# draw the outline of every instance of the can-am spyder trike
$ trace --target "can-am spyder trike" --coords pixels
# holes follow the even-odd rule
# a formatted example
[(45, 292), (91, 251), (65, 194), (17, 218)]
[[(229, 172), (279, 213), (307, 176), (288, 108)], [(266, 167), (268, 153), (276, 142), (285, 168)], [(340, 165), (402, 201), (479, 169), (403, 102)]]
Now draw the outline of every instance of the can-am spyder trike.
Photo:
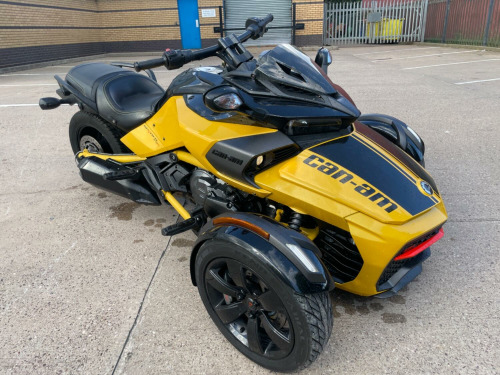
[[(189, 230), (199, 235), (191, 254), (190, 269), (193, 284), (197, 286), (208, 313), (224, 336), (242, 353), (260, 365), (278, 371), (290, 371), (305, 367), (315, 360), (327, 343), (332, 329), (332, 308), (329, 292), (334, 286), (362, 296), (391, 296), (419, 274), (424, 260), (430, 256), (429, 246), (440, 238), (447, 214), (435, 183), (424, 167), (424, 144), (418, 135), (401, 121), (385, 115), (361, 115), (346, 91), (331, 82), (326, 73), (331, 57), (327, 49), (320, 49), (314, 61), (290, 45), (280, 45), (255, 59), (242, 43), (262, 36), (273, 16), (247, 19), (245, 33), (220, 38), (217, 45), (199, 50), (166, 50), (161, 58), (128, 64), (87, 63), (72, 68), (64, 79), (57, 76), (59, 98), (40, 99), (41, 109), (51, 109), (63, 104), (77, 104), (80, 110), (72, 118), (69, 127), (71, 145), (84, 181), (143, 204), (158, 205), (168, 202), (184, 220), (162, 229), (163, 235), (170, 236)], [(173, 69), (210, 56), (219, 56), (223, 65), (188, 69), (175, 78), (166, 91), (157, 84), (152, 68), (163, 66)], [(190, 200), (192, 209), (188, 211), (178, 199), (183, 196)], [(126, 68), (146, 71), (148, 77)]]

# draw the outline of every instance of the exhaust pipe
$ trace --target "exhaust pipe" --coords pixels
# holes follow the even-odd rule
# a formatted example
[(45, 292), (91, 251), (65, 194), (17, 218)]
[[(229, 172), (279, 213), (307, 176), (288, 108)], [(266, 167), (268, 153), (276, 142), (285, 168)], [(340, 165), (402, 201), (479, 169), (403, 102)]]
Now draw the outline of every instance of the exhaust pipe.
[[(92, 156), (88, 157), (77, 158), (77, 165), (80, 171), (80, 174), (83, 180), (97, 187), (119, 195), (141, 204), (150, 205), (161, 205), (160, 199), (156, 193), (149, 185), (141, 173), (133, 173), (132, 169), (108, 160), (104, 160)], [(129, 178), (124, 178), (114, 179), (108, 177), (117, 175), (126, 176), (134, 176)]]

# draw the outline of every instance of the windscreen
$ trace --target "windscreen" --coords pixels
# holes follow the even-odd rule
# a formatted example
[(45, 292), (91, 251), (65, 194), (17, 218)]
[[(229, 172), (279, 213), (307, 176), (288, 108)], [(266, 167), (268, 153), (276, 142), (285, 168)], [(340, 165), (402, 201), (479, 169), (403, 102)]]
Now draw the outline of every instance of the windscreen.
[(290, 86), (309, 91), (330, 95), (335, 94), (336, 90), (317, 68), (310, 58), (292, 46), (287, 44), (283, 44), (278, 46), (261, 56), (258, 61), (258, 67), (255, 71), (255, 75), (258, 81), (266, 86), (266, 83), (279, 84)]

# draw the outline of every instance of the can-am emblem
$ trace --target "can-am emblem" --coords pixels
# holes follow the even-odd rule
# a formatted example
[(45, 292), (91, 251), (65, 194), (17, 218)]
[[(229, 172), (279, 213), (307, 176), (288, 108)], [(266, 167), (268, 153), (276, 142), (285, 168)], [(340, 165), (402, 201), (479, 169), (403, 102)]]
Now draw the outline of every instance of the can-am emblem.
[(429, 183), (425, 181), (421, 181), (420, 185), (423, 190), (427, 195), (431, 195), (433, 194), (433, 190)]

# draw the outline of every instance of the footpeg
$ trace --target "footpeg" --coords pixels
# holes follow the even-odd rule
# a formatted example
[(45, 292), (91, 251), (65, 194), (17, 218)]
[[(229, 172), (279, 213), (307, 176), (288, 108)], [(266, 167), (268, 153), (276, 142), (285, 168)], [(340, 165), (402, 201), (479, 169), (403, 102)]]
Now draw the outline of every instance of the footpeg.
[(199, 228), (202, 222), (202, 218), (199, 216), (195, 216), (175, 224), (166, 227), (161, 230), (162, 235), (167, 236), (172, 236), (192, 229)]

